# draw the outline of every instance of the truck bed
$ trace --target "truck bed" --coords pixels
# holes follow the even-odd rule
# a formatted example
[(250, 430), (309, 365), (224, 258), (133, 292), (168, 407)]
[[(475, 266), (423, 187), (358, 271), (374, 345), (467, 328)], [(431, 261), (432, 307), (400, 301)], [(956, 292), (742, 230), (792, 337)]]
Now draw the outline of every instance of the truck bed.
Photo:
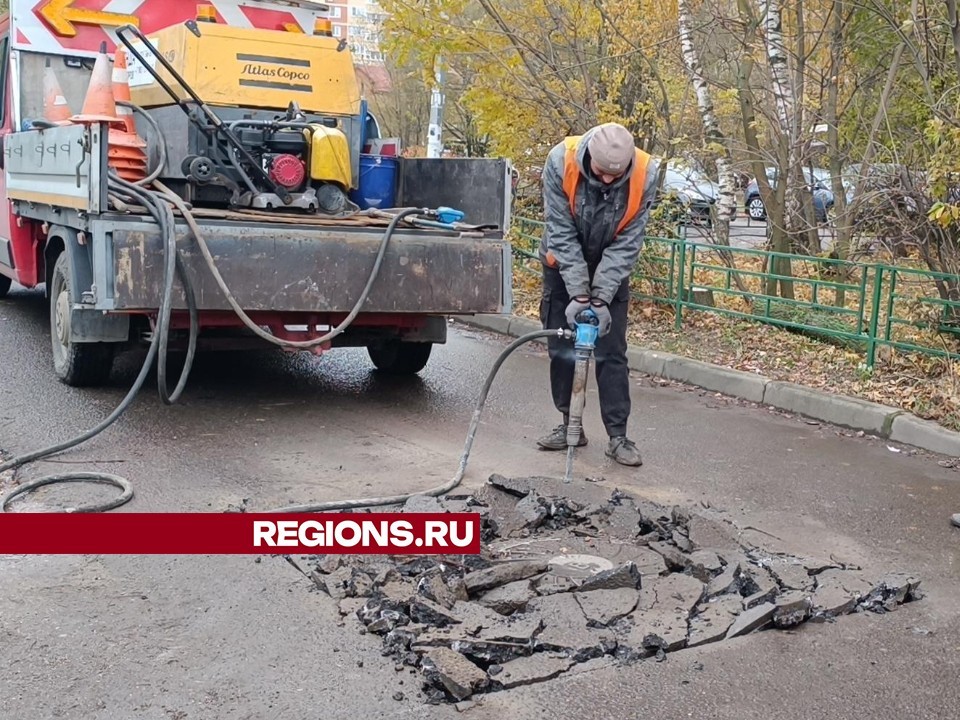
[[(45, 259), (55, 259), (58, 247), (69, 249), (75, 307), (94, 312), (150, 313), (159, 307), (163, 283), (163, 248), (160, 230), (143, 208), (118, 206), (107, 194), (107, 126), (67, 126), (14, 133), (7, 137), (6, 191), (18, 218), (36, 221), (46, 239)], [(463, 199), (486, 198), (488, 207), (470, 207), (468, 217), (475, 224), (454, 230), (414, 227), (402, 222), (393, 235), (378, 276), (361, 312), (382, 314), (455, 315), (510, 312), (511, 256), (504, 230), (507, 224), (506, 166), (499, 161), (455, 159), (403, 165), (397, 202), (403, 207), (458, 206)], [(227, 286), (243, 310), (288, 313), (347, 313), (353, 308), (371, 273), (389, 219), (366, 213), (340, 218), (291, 212), (198, 208), (192, 211)], [(230, 309), (184, 219), (177, 218), (178, 245), (201, 311), (226, 311)], [(173, 307), (186, 308), (186, 299), (177, 282)]]

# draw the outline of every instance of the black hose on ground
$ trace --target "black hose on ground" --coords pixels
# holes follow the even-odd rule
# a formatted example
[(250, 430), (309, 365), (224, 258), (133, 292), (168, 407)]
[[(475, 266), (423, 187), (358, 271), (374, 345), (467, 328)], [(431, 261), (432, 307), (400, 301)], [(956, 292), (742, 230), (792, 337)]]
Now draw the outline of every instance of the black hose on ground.
[(392, 496), (388, 496), (281, 507), (267, 512), (280, 513), (311, 513), (401, 504), (416, 496), (437, 496), (447, 494), (460, 484), (464, 476), (474, 440), (479, 426), (481, 415), (494, 379), (506, 358), (522, 345), (537, 339), (551, 337), (570, 338), (570, 331), (561, 329), (535, 331), (519, 337), (507, 346), (499, 355), (485, 381), (473, 413), (457, 470), (451, 480), (443, 485), (424, 491)]
[[(133, 385), (120, 403), (108, 417), (91, 429), (72, 439), (13, 458), (0, 464), (0, 472), (17, 468), (31, 462), (55, 455), (84, 443), (106, 430), (128, 409), (145, 382), (160, 347), (161, 334), (157, 331), (151, 340), (145, 360)], [(36, 489), (51, 484), (67, 482), (89, 482), (112, 485), (122, 489), (122, 494), (117, 498), (107, 502), (67, 509), (66, 512), (101, 512), (115, 508), (133, 498), (132, 485), (124, 478), (111, 474), (92, 471), (79, 471), (43, 477), (25, 483), (4, 496), (0, 504), (0, 511), (6, 512), (12, 500)], [(169, 310), (176, 266), (175, 230), (169, 208), (145, 195), (139, 198), (157, 223), (163, 240), (164, 272), (164, 288), (160, 315)], [(123, 186), (111, 180), (110, 186), (116, 192)], [(189, 282), (185, 274), (181, 279), (186, 287)]]
[[(198, 314), (191, 285), (176, 247), (176, 223), (168, 202), (177, 207), (183, 215), (213, 274), (229, 302), (243, 322), (259, 336), (284, 347), (304, 349), (324, 343), (346, 330), (360, 311), (379, 273), (386, 250), (400, 221), (421, 210), (408, 209), (398, 213), (385, 231), (375, 262), (363, 291), (349, 314), (342, 323), (320, 338), (305, 342), (293, 342), (279, 339), (260, 328), (244, 313), (220, 275), (200, 229), (188, 207), (180, 198), (159, 182), (153, 182), (160, 192), (153, 192), (112, 175), (107, 183), (109, 191), (118, 199), (131, 198), (143, 205), (156, 222), (163, 240), (164, 258), (164, 284), (158, 316), (145, 361), (133, 385), (116, 409), (101, 423), (73, 439), (10, 459), (0, 465), (0, 472), (20, 467), (28, 463), (54, 455), (77, 446), (106, 430), (127, 410), (145, 382), (154, 359), (158, 358), (158, 383), (162, 401), (168, 404), (177, 401), (184, 388), (193, 362), (199, 325)], [(166, 364), (174, 277), (179, 270), (187, 299), (191, 321), (187, 359), (174, 393), (167, 393)], [(66, 482), (89, 482), (114, 485), (122, 490), (121, 496), (109, 502), (68, 509), (67, 512), (100, 512), (116, 508), (133, 498), (132, 486), (125, 478), (90, 470), (42, 477), (19, 486), (0, 500), (0, 512), (6, 512), (12, 500), (43, 486)]]
[[(570, 330), (538, 330), (517, 338), (501, 352), (484, 382), (471, 419), (457, 470), (452, 478), (445, 484), (428, 490), (397, 495), (350, 500), (287, 506), (266, 511), (276, 513), (314, 513), (402, 504), (414, 496), (440, 496), (448, 493), (460, 485), (464, 477), (473, 445), (490, 389), (495, 378), (507, 357), (524, 344), (538, 339), (552, 337), (569, 338)], [(16, 497), (36, 488), (53, 483), (86, 479), (115, 485), (124, 490), (124, 494), (112, 502), (93, 508), (77, 508), (74, 512), (92, 512), (108, 510), (118, 507), (132, 498), (132, 489), (128, 481), (117, 476), (100, 473), (78, 473), (42, 478), (21, 486), (4, 498), (2, 507), (5, 512), (8, 503)], [(15, 460), (0, 466), (0, 471), (14, 466)]]

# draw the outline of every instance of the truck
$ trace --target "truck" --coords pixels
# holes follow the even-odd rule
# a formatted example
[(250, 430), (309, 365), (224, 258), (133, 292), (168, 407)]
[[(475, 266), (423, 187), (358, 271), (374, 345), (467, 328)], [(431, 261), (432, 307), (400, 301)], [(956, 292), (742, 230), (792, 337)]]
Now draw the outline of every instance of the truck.
[(107, 382), (117, 354), (162, 340), (161, 352), (272, 346), (321, 354), (342, 347), (366, 348), (373, 367), (388, 374), (415, 374), (425, 368), (434, 345), (446, 342), (450, 317), (511, 311), (510, 205), (512, 168), (508, 159), (420, 158), (375, 154), (380, 129), (364, 98), (348, 39), (333, 33), (334, 6), (298, 0), (146, 0), (106, 5), (100, 0), (13, 0), (0, 23), (2, 173), (0, 177), (0, 298), (16, 283), (26, 288), (43, 287), (49, 306), (52, 368), (62, 382), (77, 387)]

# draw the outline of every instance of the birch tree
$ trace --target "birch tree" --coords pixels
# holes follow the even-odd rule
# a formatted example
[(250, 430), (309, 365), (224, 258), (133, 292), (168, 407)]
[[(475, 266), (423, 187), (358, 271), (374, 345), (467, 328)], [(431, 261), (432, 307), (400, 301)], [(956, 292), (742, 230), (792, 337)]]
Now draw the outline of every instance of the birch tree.
[[(788, 183), (783, 181), (783, 172), (779, 173), (779, 181), (772, 187), (768, 180), (764, 160), (766, 156), (761, 150), (758, 128), (758, 103), (753, 89), (754, 55), (760, 45), (769, 59), (769, 43), (761, 38), (760, 27), (768, 22), (766, 1), (760, 0), (760, 13), (756, 12), (756, 6), (751, 5), (750, 0), (737, 0), (738, 22), (741, 29), (741, 53), (738, 61), (736, 86), (740, 105), (744, 144), (767, 216), (767, 231), (770, 245), (775, 252), (786, 254), (790, 251), (790, 239), (784, 222), (785, 212), (784, 200)], [(794, 290), (789, 278), (791, 274), (789, 258), (777, 256), (769, 265), (768, 270), (777, 277), (767, 277), (765, 291), (769, 295), (776, 295), (778, 287), (783, 298), (793, 298)], [(782, 129), (783, 113), (776, 109), (773, 114), (778, 131), (774, 133), (777, 138), (777, 149), (774, 154), (777, 168), (786, 167), (788, 149)]]
[[(812, 202), (806, 203), (802, 156), (800, 141), (804, 115), (802, 103), (798, 102), (803, 96), (803, 88), (805, 49), (803, 45), (803, 0), (796, 1), (797, 38), (798, 46), (794, 55), (797, 70), (792, 78), (789, 65), (790, 60), (784, 40), (783, 27), (783, 9), (780, 0), (758, 0), (759, 10), (764, 22), (766, 56), (777, 117), (779, 124), (777, 155), (778, 159), (778, 184), (784, 184), (784, 230), (789, 240), (788, 248), (804, 247), (810, 252), (819, 252), (819, 234), (812, 220)], [(810, 212), (805, 214), (805, 205)]]
[(692, 29), (694, 24), (689, 0), (678, 0), (678, 16), (682, 55), (685, 67), (695, 90), (699, 112), (703, 123), (705, 142), (708, 151), (716, 156), (715, 161), (720, 189), (716, 210), (715, 227), (718, 244), (729, 245), (730, 224), (736, 213), (735, 181), (730, 150), (716, 114), (710, 85), (705, 77), (699, 55), (694, 45)]

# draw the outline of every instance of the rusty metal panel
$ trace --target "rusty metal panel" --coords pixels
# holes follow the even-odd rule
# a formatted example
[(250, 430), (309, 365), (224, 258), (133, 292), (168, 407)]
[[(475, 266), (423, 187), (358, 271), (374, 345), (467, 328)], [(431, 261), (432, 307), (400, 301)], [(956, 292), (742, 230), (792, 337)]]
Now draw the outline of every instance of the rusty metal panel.
[[(348, 312), (360, 295), (374, 263), (382, 235), (380, 230), (326, 229), (283, 226), (245, 226), (238, 223), (205, 222), (204, 235), (223, 278), (244, 310)], [(364, 307), (364, 312), (453, 314), (496, 313), (507, 310), (503, 293), (505, 266), (505, 241), (412, 230), (396, 232), (386, 253), (381, 270)], [(128, 310), (157, 308), (161, 294), (163, 271), (161, 240), (155, 228), (146, 222), (101, 224), (97, 230), (112, 261), (115, 283), (101, 300), (105, 309)], [(196, 243), (181, 226), (178, 240), (201, 309), (230, 310)], [(186, 304), (178, 281), (175, 306), (183, 309)]]
[(399, 164), (399, 172), (396, 203), (398, 207), (433, 207), (446, 206), (457, 208), (465, 213), (465, 222), (472, 225), (492, 225), (503, 230), (508, 229), (511, 205), (510, 163), (504, 159), (466, 158), (401, 158)]

